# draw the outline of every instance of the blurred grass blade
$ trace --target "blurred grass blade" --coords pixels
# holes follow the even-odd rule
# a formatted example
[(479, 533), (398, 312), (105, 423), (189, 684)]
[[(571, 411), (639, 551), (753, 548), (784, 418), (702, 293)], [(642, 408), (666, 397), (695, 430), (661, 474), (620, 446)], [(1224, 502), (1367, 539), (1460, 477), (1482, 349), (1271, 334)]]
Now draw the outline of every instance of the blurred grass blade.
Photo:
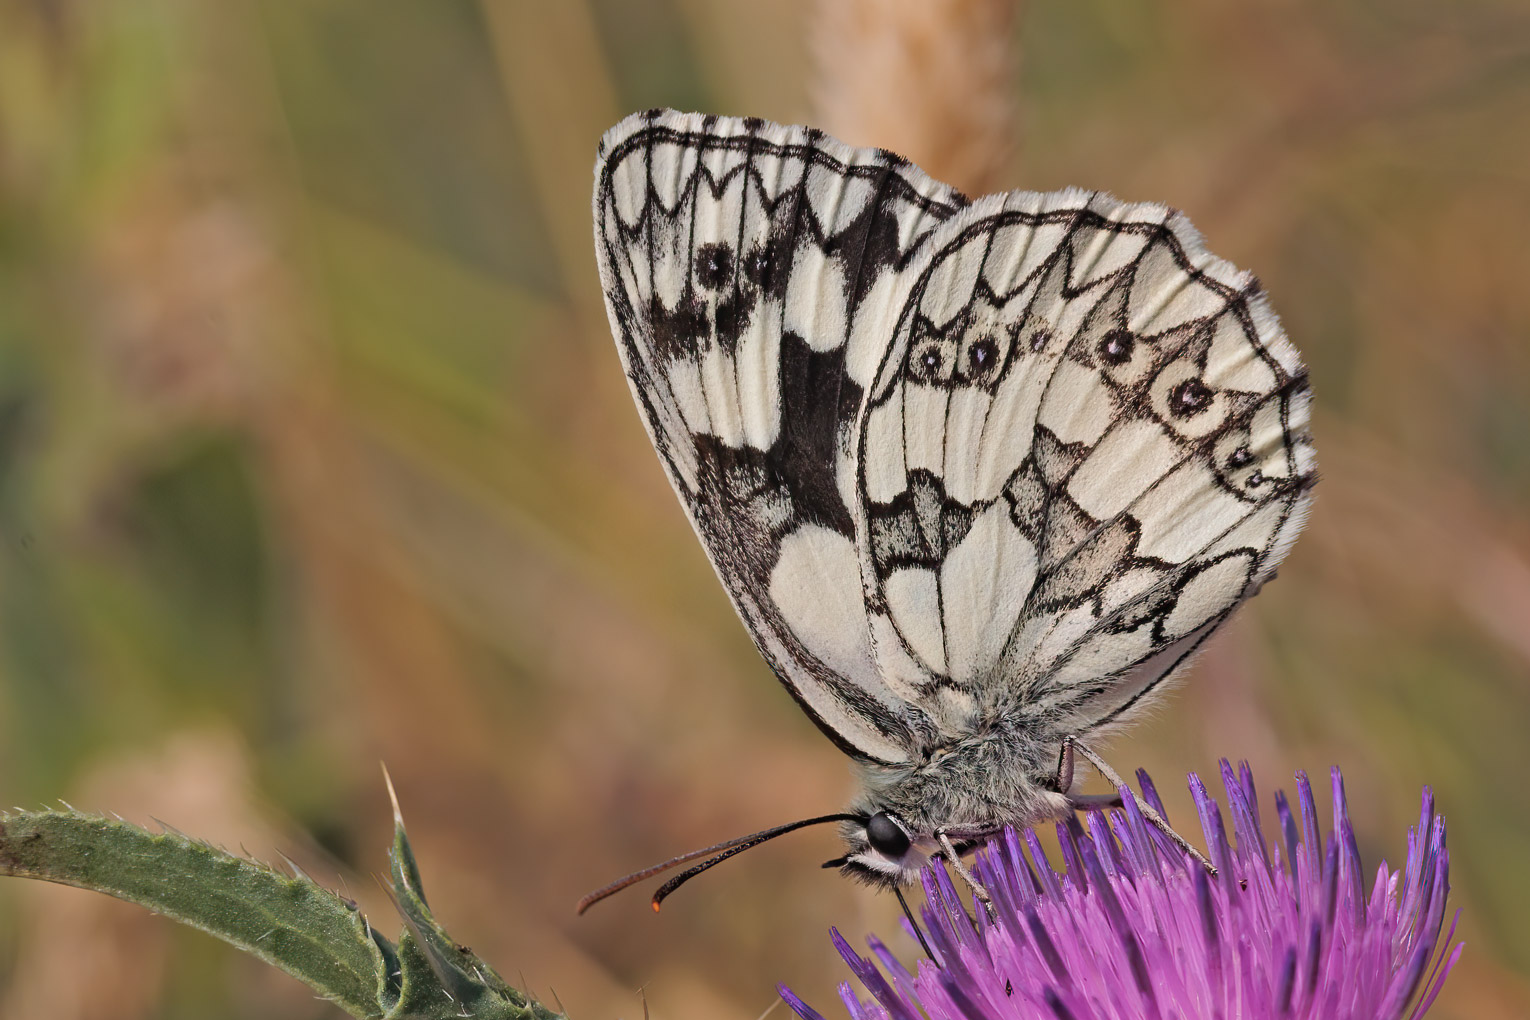
[(393, 852), (393, 890), (408, 927), (397, 947), (377, 933), (352, 903), (304, 877), (290, 878), (261, 863), (235, 856), (175, 832), (155, 834), (125, 822), (69, 811), (15, 812), (0, 817), (0, 874), (45, 880), (97, 891), (143, 906), (237, 946), (301, 980), (353, 1016), (391, 1020), (430, 1020), (453, 1017), (493, 1020), (560, 1020), (557, 1015), (509, 985), (435, 922), (421, 894), (419, 875), (400, 820), (396, 824)]

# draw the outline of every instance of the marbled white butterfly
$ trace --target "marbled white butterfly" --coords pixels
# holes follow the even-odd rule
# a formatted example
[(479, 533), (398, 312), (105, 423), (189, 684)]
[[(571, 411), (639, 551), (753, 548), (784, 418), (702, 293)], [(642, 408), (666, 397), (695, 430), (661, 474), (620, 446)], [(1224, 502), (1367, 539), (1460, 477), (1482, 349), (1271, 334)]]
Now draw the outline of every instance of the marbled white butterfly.
[(819, 821), (840, 821), (847, 853), (827, 866), (890, 887), (909, 882), (933, 854), (959, 855), (1005, 825), (1029, 825), (1092, 803), (1072, 790), (1074, 748), (1102, 766), (1081, 744), (1119, 726), (1162, 691), (1221, 622), (1271, 576), (1303, 525), (1315, 477), (1306, 371), (1254, 278), (1208, 252), (1184, 216), (1159, 204), (1125, 204), (1097, 191), (1008, 192), (970, 200), (889, 151), (851, 148), (811, 128), (660, 110), (630, 116), (603, 137), (594, 176), (595, 245), (609, 319), (637, 405), (663, 464), (741, 618), (776, 675), (823, 732), (856, 761), (864, 789), (847, 812), (780, 827), (677, 858), (588, 896), (581, 906), (677, 863), (709, 857), (660, 889), (654, 904), (686, 878), (773, 835)]

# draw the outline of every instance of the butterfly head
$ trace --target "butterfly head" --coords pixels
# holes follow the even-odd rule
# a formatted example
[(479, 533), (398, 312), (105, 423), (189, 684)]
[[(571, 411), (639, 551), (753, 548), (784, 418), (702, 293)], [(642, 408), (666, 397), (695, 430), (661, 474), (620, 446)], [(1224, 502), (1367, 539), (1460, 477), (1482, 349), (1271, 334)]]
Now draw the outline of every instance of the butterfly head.
[(844, 856), (825, 863), (824, 867), (837, 867), (844, 874), (874, 885), (889, 887), (901, 886), (916, 881), (919, 872), (941, 848), (934, 833), (921, 832), (897, 814), (887, 810), (878, 810), (841, 824), (841, 833), (848, 849)]
[(1070, 792), (1059, 788), (1052, 739), (1012, 729), (987, 733), (950, 743), (913, 768), (868, 768), (861, 773), (866, 788), (839, 827), (847, 849), (843, 856), (824, 865), (838, 867), (845, 876), (887, 888), (918, 882), (919, 873), (933, 857), (954, 851), (958, 856), (985, 842), (1008, 825), (1025, 827), (1067, 814), (1071, 809)]

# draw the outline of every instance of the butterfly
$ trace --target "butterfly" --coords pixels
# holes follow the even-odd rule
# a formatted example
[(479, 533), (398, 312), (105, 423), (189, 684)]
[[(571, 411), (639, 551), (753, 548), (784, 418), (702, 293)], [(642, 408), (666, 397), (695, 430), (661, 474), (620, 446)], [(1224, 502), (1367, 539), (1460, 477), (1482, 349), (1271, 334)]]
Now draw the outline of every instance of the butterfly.
[(780, 682), (827, 737), (854, 760), (863, 789), (846, 812), (782, 826), (678, 857), (590, 895), (579, 909), (636, 880), (699, 857), (710, 858), (662, 887), (653, 906), (682, 881), (753, 844), (810, 823), (839, 822), (846, 852), (825, 867), (896, 889), (942, 852), (961, 870), (960, 855), (1007, 825), (1026, 826), (1095, 804), (1074, 790), (1074, 751), (1105, 767), (1084, 745), (1120, 727), (1161, 694), (1222, 622), (1274, 574), (1305, 520), (1315, 477), (1307, 374), (1255, 278), (1210, 253), (1180, 212), (1078, 189), (967, 197), (886, 150), (850, 147), (813, 128), (655, 109), (628, 117), (603, 136), (595, 169), (594, 238), (606, 309), (632, 392), (659, 457), (738, 614)]

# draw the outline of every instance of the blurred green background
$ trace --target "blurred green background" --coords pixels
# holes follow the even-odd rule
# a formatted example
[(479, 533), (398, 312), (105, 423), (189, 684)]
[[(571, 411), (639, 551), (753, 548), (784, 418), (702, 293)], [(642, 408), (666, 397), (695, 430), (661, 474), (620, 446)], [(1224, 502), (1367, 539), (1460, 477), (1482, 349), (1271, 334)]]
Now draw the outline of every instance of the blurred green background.
[[(571, 903), (591, 886), (671, 853), (840, 805), (851, 787), (845, 763), (776, 686), (733, 615), (664, 479), (631, 405), (601, 309), (589, 234), (590, 169), (598, 135), (627, 111), (662, 105), (840, 126), (880, 18), (958, 56), (988, 4), (830, 1), (775, 3), (625, 0), (0, 0), (0, 804), (55, 801), (171, 825), (271, 860), (280, 850), (396, 928), (372, 875), (384, 869), (388, 814), (376, 761), (391, 766), (438, 917), (480, 954), (574, 1017), (758, 1017), (783, 980), (825, 1009), (843, 972), (826, 931), (893, 933), (896, 905), (818, 870), (833, 836), (809, 832), (747, 854), (651, 914), (640, 891), (576, 919)], [(1433, 1017), (1530, 1016), (1530, 216), (1530, 7), (1521, 0), (1198, 0), (1138, 7), (1097, 0), (1038, 0), (1000, 16), (1017, 62), (973, 100), (1009, 147), (986, 171), (990, 187), (1095, 187), (1185, 208), (1216, 252), (1259, 273), (1312, 369), (1322, 482), (1311, 524), (1276, 582), (1217, 640), (1180, 694), (1109, 752), (1118, 767), (1148, 766), (1184, 814), (1180, 774), (1246, 756), (1268, 792), (1300, 768), (1344, 767), (1366, 862), (1399, 861), (1421, 785), (1433, 784), (1450, 822), (1455, 897), (1469, 948)], [(206, 939), (99, 896), (0, 882), (0, 1016), (70, 1018), (332, 1017), (303, 987)], [(924, 88), (913, 71), (883, 81), (898, 96)], [(924, 122), (950, 114), (932, 77)], [(907, 152), (938, 172), (952, 149)], [(894, 46), (882, 71), (922, 57)]]

